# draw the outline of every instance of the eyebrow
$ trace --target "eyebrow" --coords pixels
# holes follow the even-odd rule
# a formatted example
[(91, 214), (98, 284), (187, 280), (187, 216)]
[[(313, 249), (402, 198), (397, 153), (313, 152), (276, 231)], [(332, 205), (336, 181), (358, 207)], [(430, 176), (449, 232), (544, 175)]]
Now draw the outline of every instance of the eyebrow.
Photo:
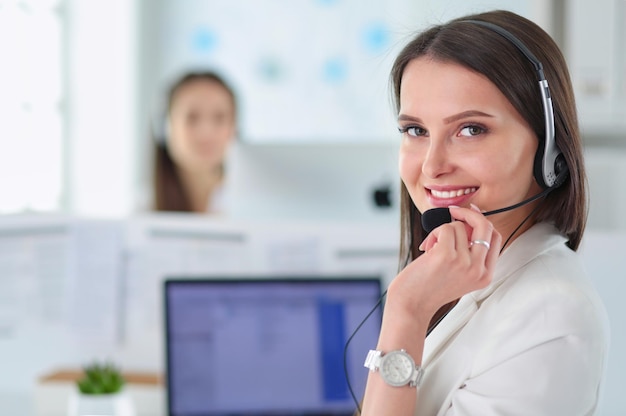
[[(474, 117), (478, 116), (485, 117), (494, 117), (493, 115), (489, 114), (476, 110), (469, 110), (447, 117), (442, 121), (447, 124), (469, 117)], [(408, 121), (423, 122), (419, 117), (415, 117), (403, 114), (398, 115), (398, 121)]]

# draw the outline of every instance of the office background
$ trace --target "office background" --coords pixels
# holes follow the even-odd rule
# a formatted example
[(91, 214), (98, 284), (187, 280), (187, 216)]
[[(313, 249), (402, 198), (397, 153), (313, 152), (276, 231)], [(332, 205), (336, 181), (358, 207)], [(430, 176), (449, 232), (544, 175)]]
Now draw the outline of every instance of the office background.
[[(149, 124), (159, 112), (167, 84), (185, 69), (208, 67), (223, 71), (242, 99), (241, 139), (231, 154), (232, 183), (239, 208), (235, 215), (245, 219), (320, 221), (327, 235), (302, 234), (296, 247), (321, 247), (332, 229), (325, 226), (335, 221), (368, 225), (365, 238), (381, 232), (379, 226), (390, 227), (381, 250), (394, 243), (397, 210), (378, 207), (371, 200), (373, 190), (397, 186), (396, 148), (398, 138), (389, 99), (387, 75), (393, 56), (413, 30), (469, 12), (503, 7), (533, 19), (554, 36), (565, 52), (576, 91), (588, 163), (591, 200), (588, 252), (594, 254), (589, 266), (598, 271), (598, 284), (608, 298), (613, 327), (613, 345), (626, 347), (617, 295), (624, 287), (624, 271), (617, 247), (626, 231), (626, 217), (621, 213), (626, 201), (626, 0), (478, 1), (442, 0), (265, 0), (252, 2), (241, 0), (17, 0), (0, 2), (0, 51), (5, 57), (0, 74), (0, 147), (0, 214), (54, 213), (78, 218), (104, 218), (123, 222), (135, 212), (148, 183)], [(17, 362), (30, 362), (29, 372), (50, 366), (50, 359), (36, 347), (13, 344), (6, 351), (19, 355)], [(626, 398), (619, 395), (615, 384), (604, 415), (624, 414)], [(10, 376), (0, 380), (2, 389), (25, 389), (28, 382), (23, 374), (15, 387)], [(614, 349), (611, 374), (626, 370), (624, 360)], [(304, 187), (293, 187), (279, 179), (285, 173), (302, 181)], [(390, 271), (387, 257), (371, 266)], [(115, 323), (105, 322), (106, 334), (115, 333)], [(6, 214), (1, 224), (10, 227), (16, 223)], [(47, 242), (51, 245), (68, 237), (56, 236)], [(315, 258), (303, 257), (303, 264), (315, 264)], [(107, 234), (113, 246), (117, 237)], [(271, 189), (270, 196), (257, 191)]]
[[(592, 185), (603, 185), (591, 201), (615, 207), (626, 201), (612, 181), (624, 177), (618, 166), (626, 146), (623, 134), (626, 111), (625, 7), (623, 0), (601, 0), (591, 3), (580, 0), (472, 1), (407, 1), (303, 0), (289, 3), (276, 0), (256, 2), (183, 0), (85, 2), (77, 0), (43, 0), (39, 1), (4, 1), (0, 13), (1, 47), (7, 57), (0, 80), (4, 133), (0, 142), (5, 150), (0, 157), (0, 213), (56, 210), (98, 216), (122, 216), (137, 208), (137, 196), (147, 185), (148, 125), (163, 99), (167, 84), (186, 68), (207, 66), (222, 70), (237, 89), (242, 101), (241, 139), (250, 146), (310, 142), (321, 145), (351, 143), (357, 153), (364, 142), (386, 149), (397, 141), (387, 87), (387, 72), (393, 55), (410, 33), (428, 24), (471, 11), (495, 7), (509, 8), (535, 20), (552, 34), (562, 46), (570, 64), (587, 148), (605, 167), (602, 172), (590, 172)], [(625, 224), (618, 215), (595, 215), (595, 209), (591, 222), (606, 227)], [(391, 178), (396, 176), (393, 149), (381, 155)], [(354, 159), (344, 162), (346, 176)]]

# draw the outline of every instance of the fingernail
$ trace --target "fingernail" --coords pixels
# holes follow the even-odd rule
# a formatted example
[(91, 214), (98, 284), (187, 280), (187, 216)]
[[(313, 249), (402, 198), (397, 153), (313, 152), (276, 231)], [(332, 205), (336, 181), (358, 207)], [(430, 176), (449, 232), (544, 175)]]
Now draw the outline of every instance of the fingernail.
[(424, 244), (425, 243), (421, 243), (418, 248), (418, 250), (423, 252), (424, 250), (423, 246)]
[(453, 205), (449, 205), (448, 208), (461, 208), (459, 206)]
[(481, 213), (483, 212), (477, 207), (477, 206), (472, 203), (470, 203), (470, 207), (475, 211)]

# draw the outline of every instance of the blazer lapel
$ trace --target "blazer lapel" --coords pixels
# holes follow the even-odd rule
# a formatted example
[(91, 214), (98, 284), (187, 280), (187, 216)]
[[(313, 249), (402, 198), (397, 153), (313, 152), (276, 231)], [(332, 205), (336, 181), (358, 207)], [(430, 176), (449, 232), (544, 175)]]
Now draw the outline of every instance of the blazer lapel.
[(461, 298), (457, 304), (427, 337), (424, 347), (424, 351), (422, 359), (422, 367), (427, 367), (428, 365), (448, 343), (461, 328), (465, 325), (478, 309), (477, 303), (472, 295), (466, 295)]

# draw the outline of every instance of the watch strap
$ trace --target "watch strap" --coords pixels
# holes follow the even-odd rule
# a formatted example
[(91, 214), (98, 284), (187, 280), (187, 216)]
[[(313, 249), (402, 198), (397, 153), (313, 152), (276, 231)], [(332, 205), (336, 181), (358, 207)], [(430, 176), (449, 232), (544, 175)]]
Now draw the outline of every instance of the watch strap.
[(364, 367), (368, 368), (371, 371), (376, 371), (379, 369), (380, 365), (381, 358), (383, 354), (382, 351), (376, 350), (369, 350), (364, 363)]

